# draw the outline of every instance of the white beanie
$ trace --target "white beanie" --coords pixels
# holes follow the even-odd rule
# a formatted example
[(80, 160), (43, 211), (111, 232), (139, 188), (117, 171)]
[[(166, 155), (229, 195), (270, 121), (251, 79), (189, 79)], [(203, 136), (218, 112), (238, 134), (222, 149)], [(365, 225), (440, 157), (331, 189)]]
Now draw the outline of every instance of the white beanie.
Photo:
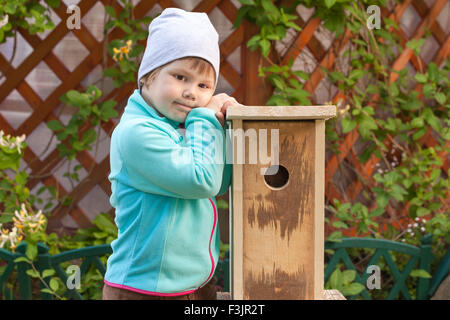
[(146, 48), (144, 54), (138, 73), (138, 85), (140, 89), (140, 84), (139, 80), (145, 75), (156, 68), (178, 59), (186, 57), (199, 57), (204, 59), (212, 65), (215, 71), (216, 78), (214, 90), (217, 85), (219, 74), (220, 58), (220, 54), (218, 41), (219, 37), (207, 14), (198, 12), (189, 12), (176, 8), (167, 8), (157, 18), (153, 19), (149, 26), (149, 33)]

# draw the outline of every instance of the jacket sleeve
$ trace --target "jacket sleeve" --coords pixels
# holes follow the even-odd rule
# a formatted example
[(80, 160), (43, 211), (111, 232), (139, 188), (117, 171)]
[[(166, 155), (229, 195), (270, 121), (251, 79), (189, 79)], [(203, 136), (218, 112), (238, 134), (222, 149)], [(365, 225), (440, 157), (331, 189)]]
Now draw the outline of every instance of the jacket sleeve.
[(224, 167), (224, 156), (223, 152), (224, 136), (223, 129), (215, 116), (214, 111), (206, 108), (196, 108), (189, 113), (185, 122), (185, 140), (178, 141), (170, 133), (163, 130), (152, 122), (139, 120), (129, 120), (120, 135), (119, 146), (121, 155), (128, 179), (126, 183), (140, 191), (185, 199), (196, 199), (214, 197), (219, 191), (221, 186)]
[[(233, 136), (229, 137), (227, 133), (227, 129), (229, 128), (228, 122), (226, 122), (225, 127), (225, 139), (224, 146), (225, 164), (223, 173), (222, 178), (222, 183), (219, 191), (217, 195), (218, 196), (225, 194), (228, 190), (231, 184), (232, 170), (232, 163), (226, 163), (232, 161), (232, 140), (231, 140)], [(228, 160), (226, 156), (226, 155), (228, 154)]]

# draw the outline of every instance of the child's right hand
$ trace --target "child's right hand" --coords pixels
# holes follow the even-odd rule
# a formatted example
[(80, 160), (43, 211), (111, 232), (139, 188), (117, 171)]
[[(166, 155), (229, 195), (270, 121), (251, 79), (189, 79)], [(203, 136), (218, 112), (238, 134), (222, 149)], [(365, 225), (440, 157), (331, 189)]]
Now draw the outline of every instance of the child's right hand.
[(242, 105), (237, 102), (235, 98), (228, 95), (224, 93), (220, 93), (212, 97), (208, 104), (205, 107), (215, 111), (217, 118), (223, 127), (224, 124), (226, 110), (229, 106), (236, 105), (236, 106), (240, 105)]

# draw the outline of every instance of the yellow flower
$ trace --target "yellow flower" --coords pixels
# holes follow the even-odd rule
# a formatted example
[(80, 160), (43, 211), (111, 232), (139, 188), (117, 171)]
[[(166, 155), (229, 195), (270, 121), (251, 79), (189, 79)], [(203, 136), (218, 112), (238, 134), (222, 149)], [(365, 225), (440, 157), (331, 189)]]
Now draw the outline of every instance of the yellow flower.
[(125, 54), (128, 54), (130, 50), (130, 48), (126, 46), (124, 46), (120, 48), (120, 51)]

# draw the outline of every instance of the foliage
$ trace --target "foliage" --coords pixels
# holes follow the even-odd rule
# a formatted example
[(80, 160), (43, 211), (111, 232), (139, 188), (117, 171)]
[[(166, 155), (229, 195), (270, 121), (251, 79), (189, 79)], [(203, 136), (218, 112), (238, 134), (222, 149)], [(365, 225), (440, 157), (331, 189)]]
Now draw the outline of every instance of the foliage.
[(50, 8), (57, 8), (60, 4), (60, 0), (47, 0), (47, 2), (42, 2), (26, 0), (0, 0), (0, 43), (5, 42), (8, 37), (14, 37), (19, 28), (27, 30), (31, 34), (39, 33), (54, 28), (54, 24), (50, 18)]
[(325, 290), (333, 289), (337, 290), (345, 296), (351, 296), (359, 294), (365, 288), (361, 283), (355, 282), (356, 272), (355, 270), (347, 270), (341, 271), (340, 268), (336, 268), (334, 272), (331, 275), (325, 286)]
[[(42, 186), (34, 196), (26, 186), (31, 178), (26, 171), (19, 170), (20, 160), (26, 147), (25, 136), (17, 137), (5, 136), (2, 130), (0, 136), (0, 229), (2, 225), (1, 246), (14, 251), (20, 242), (26, 242), (26, 256), (21, 258), (16, 262), (27, 262), (31, 268), (27, 274), (46, 285), (42, 292), (50, 293), (60, 299), (64, 299), (65, 284), (50, 270), (44, 270), (41, 274), (36, 268), (34, 260), (37, 255), (37, 243), (41, 242), (49, 246), (49, 254), (55, 254), (67, 250), (108, 243), (117, 237), (117, 229), (108, 214), (104, 213), (97, 215), (94, 221), (94, 227), (80, 230), (73, 236), (59, 236), (55, 233), (46, 233), (48, 210), (54, 206), (53, 200), (71, 210), (72, 199), (68, 196), (60, 197), (58, 190), (53, 186)], [(52, 130), (59, 142), (57, 146), (62, 162), (58, 168), (67, 161), (73, 161), (79, 153), (85, 150), (91, 150), (94, 143), (98, 143), (98, 135), (101, 125), (118, 115), (115, 107), (117, 103), (113, 97), (105, 97), (101, 89), (92, 83), (84, 92), (70, 90), (60, 98), (65, 106), (75, 107), (76, 111), (66, 126), (58, 120), (47, 121), (47, 127)], [(103, 85), (105, 77), (113, 78), (115, 88), (136, 81), (139, 55), (143, 52), (144, 46), (138, 42), (147, 39), (147, 32), (143, 25), (147, 26), (153, 18), (147, 17), (140, 19), (134, 18), (132, 1), (121, 0), (125, 8), (119, 12), (111, 6), (105, 6), (105, 32), (107, 36), (105, 50), (114, 63), (108, 67), (108, 55), (104, 63), (104, 75), (100, 80)], [(8, 24), (2, 28), (0, 36), (11, 37), (17, 33), (17, 27), (27, 28), (31, 34), (53, 28), (53, 24), (45, 12), (49, 8), (34, 1), (18, 0), (14, 2), (0, 3), (0, 18), (4, 17), (4, 13), (8, 14)], [(101, 298), (102, 277), (97, 270), (91, 268), (83, 277), (80, 293), (86, 298)], [(78, 165), (63, 175), (71, 181), (79, 181), (78, 172), (82, 167)], [(44, 204), (44, 208), (35, 214), (32, 208), (37, 204)], [(46, 1), (54, 8), (59, 7), (59, 0)], [(46, 189), (51, 196), (44, 201), (40, 196)], [(36, 12), (40, 13), (39, 19), (30, 22), (30, 14), (36, 16)], [(109, 41), (108, 36), (115, 34), (116, 38)], [(50, 277), (48, 284), (42, 279)], [(102, 262), (106, 264), (106, 257), (102, 257)], [(64, 267), (71, 265), (67, 262)]]

